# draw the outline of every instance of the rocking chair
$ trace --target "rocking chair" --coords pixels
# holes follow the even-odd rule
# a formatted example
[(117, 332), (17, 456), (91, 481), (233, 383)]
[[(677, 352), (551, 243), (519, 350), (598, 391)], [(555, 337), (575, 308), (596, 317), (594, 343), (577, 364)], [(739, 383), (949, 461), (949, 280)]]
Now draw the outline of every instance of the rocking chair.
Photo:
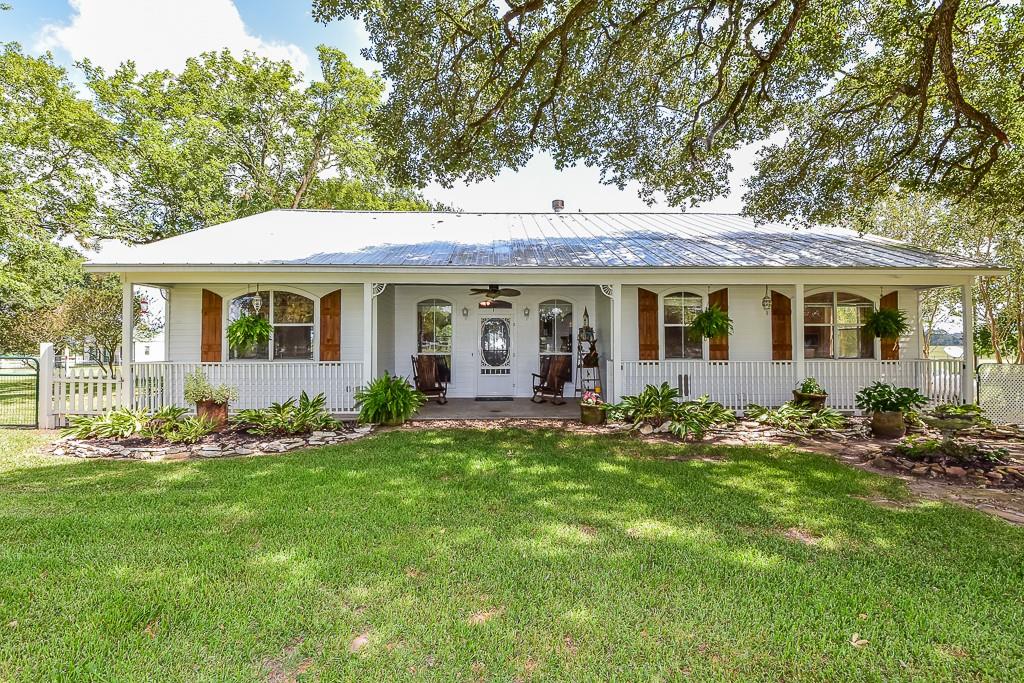
[(437, 399), (438, 404), (443, 405), (448, 402), (446, 397), (448, 380), (450, 382), (450, 373), (442, 357), (431, 355), (413, 355), (412, 360), (414, 382), (416, 389), (428, 397)]
[(534, 395), (530, 400), (535, 403), (545, 403), (545, 397), (550, 397), (553, 405), (562, 405), (566, 403), (563, 396), (564, 386), (571, 376), (569, 373), (572, 356), (568, 355), (545, 357), (542, 361), (541, 374), (533, 373), (533, 387)]

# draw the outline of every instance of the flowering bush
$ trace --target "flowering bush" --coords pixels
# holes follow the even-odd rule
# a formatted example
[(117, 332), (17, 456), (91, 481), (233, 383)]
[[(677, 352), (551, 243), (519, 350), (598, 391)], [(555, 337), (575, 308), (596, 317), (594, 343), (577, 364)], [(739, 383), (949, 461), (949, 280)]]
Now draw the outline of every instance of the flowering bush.
[(581, 401), (581, 405), (600, 405), (604, 403), (599, 393), (592, 391), (584, 391)]

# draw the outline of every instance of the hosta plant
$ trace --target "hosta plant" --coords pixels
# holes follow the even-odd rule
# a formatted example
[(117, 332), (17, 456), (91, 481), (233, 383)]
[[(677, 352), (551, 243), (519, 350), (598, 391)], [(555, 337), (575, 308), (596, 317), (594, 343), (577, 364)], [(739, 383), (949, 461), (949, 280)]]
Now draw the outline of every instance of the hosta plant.
[(929, 399), (915, 388), (905, 387), (898, 387), (892, 384), (876, 381), (871, 385), (858, 391), (855, 397), (855, 404), (859, 409), (874, 413), (897, 412), (904, 413), (925, 406)]
[(787, 402), (775, 408), (770, 408), (755, 404), (748, 405), (745, 416), (757, 422), (786, 431), (802, 434), (817, 430), (832, 430), (844, 428), (846, 421), (845, 417), (833, 409), (825, 408), (818, 410), (814, 410), (803, 405), (792, 402)]
[(713, 426), (735, 422), (735, 413), (704, 395), (695, 401), (681, 402), (679, 391), (665, 382), (656, 387), (649, 384), (639, 395), (623, 397), (622, 401), (616, 404), (605, 404), (609, 419), (631, 423), (635, 430), (646, 424), (655, 427), (667, 426), (668, 431), (681, 438), (700, 438)]
[(304, 390), (298, 400), (292, 398), (280, 403), (273, 403), (267, 408), (240, 410), (231, 420), (232, 425), (236, 428), (249, 433), (263, 436), (270, 435), (288, 435), (308, 433), (314, 431), (332, 431), (340, 428), (340, 423), (325, 409), (326, 399), (322, 392), (311, 399)]
[(373, 424), (400, 424), (411, 418), (426, 401), (426, 396), (412, 387), (404, 377), (390, 375), (386, 373), (358, 390), (354, 397), (359, 408), (359, 422)]
[(200, 416), (190, 416), (175, 422), (163, 432), (164, 438), (171, 442), (190, 443), (196, 443), (204, 437), (216, 431), (219, 425), (216, 421)]
[(63, 430), (63, 434), (79, 439), (102, 438), (110, 438), (114, 439), (127, 438), (137, 435), (145, 429), (151, 418), (150, 412), (143, 410), (136, 410), (128, 408), (119, 408), (99, 415), (91, 416), (73, 416), (69, 418), (69, 426)]

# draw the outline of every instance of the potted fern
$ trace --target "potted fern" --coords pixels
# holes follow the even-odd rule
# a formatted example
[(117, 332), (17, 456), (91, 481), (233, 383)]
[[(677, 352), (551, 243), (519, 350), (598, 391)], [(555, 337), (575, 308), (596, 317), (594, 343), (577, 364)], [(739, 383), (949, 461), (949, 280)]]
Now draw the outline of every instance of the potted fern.
[(705, 338), (728, 336), (733, 331), (733, 323), (728, 314), (717, 305), (713, 304), (706, 309), (696, 314), (690, 322), (690, 326)]
[(238, 392), (236, 388), (225, 385), (212, 386), (201, 369), (197, 367), (195, 371), (186, 375), (184, 387), (184, 397), (187, 402), (195, 404), (198, 417), (213, 421), (217, 425), (217, 429), (223, 429), (228, 421), (228, 408), (230, 402), (238, 399)]
[(817, 380), (812, 377), (807, 377), (798, 384), (797, 388), (793, 390), (794, 402), (802, 405), (814, 411), (819, 411), (824, 409), (828, 394)]
[(227, 339), (230, 348), (240, 355), (245, 355), (268, 341), (271, 335), (272, 327), (267, 319), (256, 313), (243, 315), (230, 323), (227, 329)]
[(897, 345), (899, 338), (908, 334), (911, 330), (906, 314), (901, 310), (893, 308), (875, 310), (867, 314), (863, 327), (867, 332), (875, 337), (885, 339), (893, 339)]
[(366, 386), (359, 389), (354, 396), (359, 412), (359, 422), (364, 423), (390, 425), (401, 425), (414, 415), (426, 400), (426, 396), (412, 387), (404, 377), (392, 376), (385, 372), (385, 374), (373, 380)]

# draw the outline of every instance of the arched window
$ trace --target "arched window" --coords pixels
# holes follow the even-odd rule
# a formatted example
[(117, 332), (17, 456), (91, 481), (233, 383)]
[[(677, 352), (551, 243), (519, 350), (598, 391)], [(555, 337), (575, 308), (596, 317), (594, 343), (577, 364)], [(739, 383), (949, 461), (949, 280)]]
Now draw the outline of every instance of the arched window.
[(703, 341), (699, 333), (691, 327), (693, 317), (702, 310), (702, 298), (697, 294), (681, 291), (665, 295), (663, 305), (663, 318), (665, 359), (701, 359), (703, 355)]
[[(551, 358), (555, 356), (572, 356), (573, 348), (573, 307), (570, 302), (555, 299), (541, 302), (538, 306), (539, 342), (539, 366), (541, 375), (546, 375)], [(571, 360), (565, 364), (565, 380), (570, 381), (572, 372), (571, 367)]]
[(417, 352), (421, 354), (443, 356), (447, 368), (451, 367), (453, 321), (453, 308), (450, 302), (438, 299), (428, 299), (417, 303)]
[(269, 290), (245, 294), (230, 300), (228, 315), (228, 325), (244, 315), (257, 315), (269, 321), (272, 326), (271, 340), (241, 354), (235, 349), (229, 349), (229, 359), (280, 360), (313, 360), (314, 314), (315, 303), (313, 299), (291, 292), (279, 290)]
[(817, 358), (862, 359), (874, 357), (874, 337), (863, 329), (864, 322), (874, 307), (871, 301), (858, 295), (841, 292), (823, 292), (806, 297), (804, 305), (804, 358)]

